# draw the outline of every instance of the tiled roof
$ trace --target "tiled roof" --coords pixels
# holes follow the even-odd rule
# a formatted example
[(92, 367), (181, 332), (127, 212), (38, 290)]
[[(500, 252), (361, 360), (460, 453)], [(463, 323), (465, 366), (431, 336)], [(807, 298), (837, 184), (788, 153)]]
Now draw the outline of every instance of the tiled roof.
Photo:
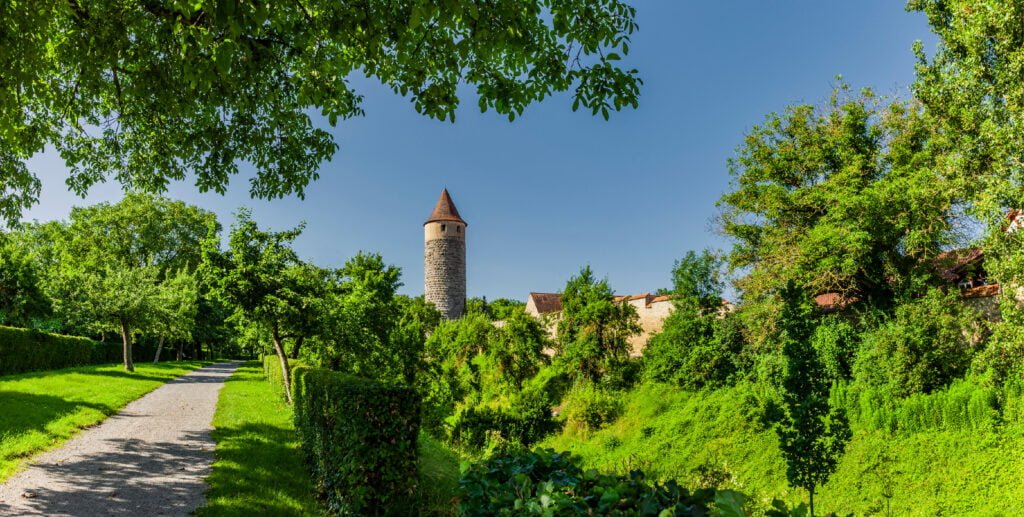
[(814, 301), (821, 309), (828, 311), (839, 310), (844, 308), (855, 302), (859, 301), (859, 299), (855, 297), (845, 297), (842, 293), (834, 292), (827, 292), (815, 296)]
[(468, 225), (461, 217), (450, 196), (446, 188), (441, 194), (434, 209), (427, 220), (424, 224), (432, 222), (445, 221), (453, 221)]
[(543, 293), (531, 292), (528, 297), (533, 300), (538, 314), (543, 314), (560, 311), (562, 307), (561, 300), (561, 295), (558, 293)]
[(965, 298), (978, 298), (996, 296), (1001, 292), (1000, 284), (992, 284), (990, 285), (984, 285), (962, 290), (961, 295)]

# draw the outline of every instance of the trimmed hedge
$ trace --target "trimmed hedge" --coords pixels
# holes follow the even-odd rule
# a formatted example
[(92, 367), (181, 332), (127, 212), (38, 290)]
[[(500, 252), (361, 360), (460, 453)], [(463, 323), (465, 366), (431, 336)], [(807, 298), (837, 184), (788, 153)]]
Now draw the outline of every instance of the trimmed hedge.
[[(383, 383), (327, 370), (297, 365), (292, 369), (292, 389), (296, 429), (311, 469), (314, 485), (331, 515), (415, 515), (415, 495), (417, 490), (418, 468), (417, 438), (419, 433), (421, 402), (419, 394), (411, 387)], [(281, 384), (280, 365), (275, 355), (264, 356), (264, 367), (268, 380), (276, 386)]]
[(94, 364), (115, 363), (122, 360), (122, 344), (96, 342), (89, 338), (52, 334), (35, 330), (0, 326), (0, 375), (5, 375), (35, 371), (57, 369)]

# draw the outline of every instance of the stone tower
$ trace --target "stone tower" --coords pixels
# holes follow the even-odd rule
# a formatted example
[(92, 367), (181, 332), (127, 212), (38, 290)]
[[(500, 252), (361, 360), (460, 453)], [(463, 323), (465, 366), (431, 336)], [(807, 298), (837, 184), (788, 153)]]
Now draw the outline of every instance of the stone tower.
[(425, 297), (426, 301), (433, 303), (445, 318), (451, 319), (459, 318), (464, 313), (466, 301), (466, 229), (468, 225), (460, 216), (447, 190), (444, 188), (432, 213), (424, 224), (424, 237)]

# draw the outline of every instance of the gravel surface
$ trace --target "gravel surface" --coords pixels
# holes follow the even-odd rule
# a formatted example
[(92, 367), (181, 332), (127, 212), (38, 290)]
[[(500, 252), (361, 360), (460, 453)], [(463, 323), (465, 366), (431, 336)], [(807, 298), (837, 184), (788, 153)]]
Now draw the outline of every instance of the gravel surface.
[(189, 515), (205, 501), (206, 479), (210, 472), (215, 444), (210, 437), (212, 422), (221, 386), (240, 363), (222, 363), (200, 369), (171, 381), (130, 404), (122, 411), (95, 427), (83, 431), (60, 448), (37, 456), (30, 466), (0, 486), (0, 515), (107, 516)]

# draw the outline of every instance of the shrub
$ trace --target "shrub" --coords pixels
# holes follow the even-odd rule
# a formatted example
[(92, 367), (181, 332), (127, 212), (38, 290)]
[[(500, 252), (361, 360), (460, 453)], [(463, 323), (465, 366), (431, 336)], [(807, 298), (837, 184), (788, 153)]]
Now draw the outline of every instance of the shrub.
[(583, 383), (574, 388), (565, 399), (563, 413), (568, 424), (578, 429), (587, 430), (594, 430), (599, 429), (615, 421), (624, 409), (620, 398), (590, 383)]
[(411, 511), (416, 490), (417, 472), (417, 440), (420, 423), (420, 397), (413, 388), (388, 384), (331, 371), (298, 366), (293, 370), (293, 389), (296, 429), (311, 467), (314, 482), (330, 513), (337, 515), (404, 515)]
[(968, 338), (973, 334), (972, 323), (978, 319), (972, 310), (961, 303), (958, 292), (943, 293), (936, 288), (922, 297), (898, 307), (893, 317), (872, 331), (865, 333), (854, 366), (856, 380), (866, 385), (886, 389), (895, 397), (906, 397), (916, 393), (930, 393), (947, 385), (954, 379), (964, 375), (975, 351)]
[(99, 342), (83, 337), (65, 336), (33, 330), (0, 326), (0, 375), (5, 375), (35, 371), (56, 369), (93, 364), (110, 363), (120, 361), (122, 357), (121, 344), (105, 343)]
[(712, 507), (721, 515), (746, 515), (743, 508), (747, 498), (736, 492), (703, 489), (692, 492), (673, 481), (663, 484), (649, 484), (641, 471), (635, 470), (627, 476), (600, 474), (595, 471), (583, 471), (571, 455), (547, 449), (533, 451), (518, 451), (493, 457), (467, 467), (459, 483), (459, 513), (466, 516), (519, 515), (636, 515), (704, 516), (712, 514)]
[(526, 390), (513, 400), (510, 406), (497, 408), (482, 406), (471, 407), (464, 409), (455, 416), (451, 429), (450, 441), (457, 446), (476, 451), (492, 448), (494, 439), (520, 446), (530, 446), (559, 428), (552, 417), (550, 400), (542, 390)]

